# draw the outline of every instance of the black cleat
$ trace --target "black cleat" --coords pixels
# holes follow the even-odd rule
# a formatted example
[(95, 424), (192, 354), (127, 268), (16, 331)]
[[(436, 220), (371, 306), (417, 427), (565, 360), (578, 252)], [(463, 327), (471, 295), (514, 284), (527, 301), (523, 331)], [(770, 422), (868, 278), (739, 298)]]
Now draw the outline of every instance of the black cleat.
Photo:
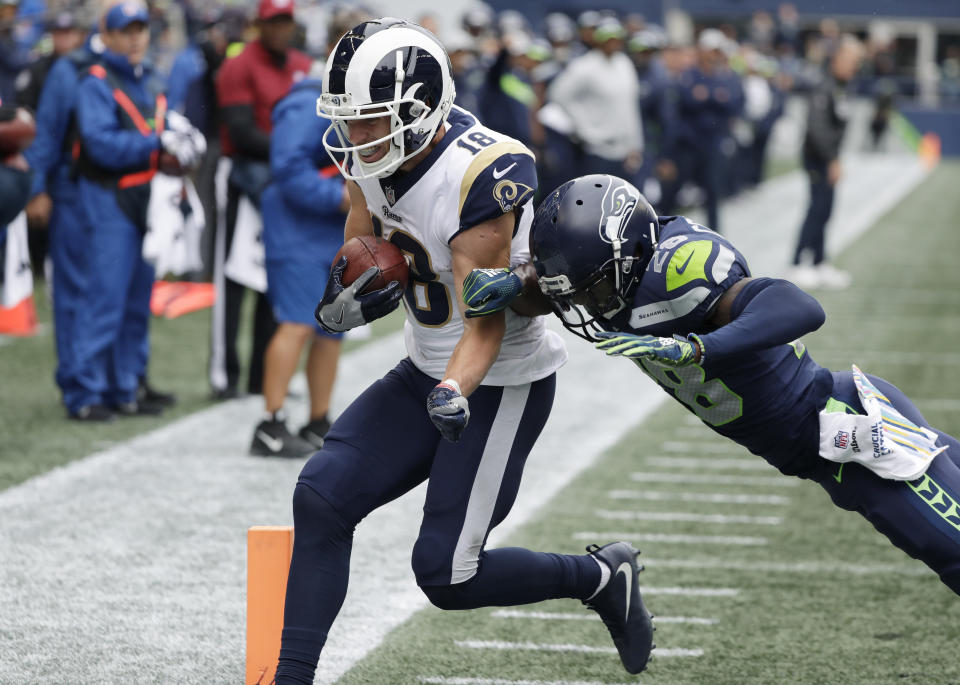
[(636, 559), (639, 553), (632, 545), (626, 542), (614, 542), (601, 547), (594, 545), (587, 546), (587, 551), (610, 569), (611, 575), (607, 584), (592, 597), (583, 601), (587, 607), (597, 612), (610, 633), (625, 669), (632, 674), (638, 674), (645, 669), (653, 647), (653, 627), (651, 618), (642, 601), (638, 587), (638, 574), (642, 567), (638, 567)]
[(280, 420), (263, 420), (256, 427), (250, 450), (252, 456), (292, 458), (301, 458), (313, 454), (317, 449), (313, 444), (297, 436), (290, 433), (284, 421)]
[(73, 420), (84, 422), (98, 422), (102, 423), (111, 422), (116, 418), (115, 412), (103, 405), (95, 404), (93, 405), (86, 405), (74, 412), (69, 412), (69, 418)]
[(173, 406), (177, 403), (177, 398), (175, 394), (162, 392), (152, 387), (148, 381), (143, 379), (138, 387), (137, 394), (137, 402), (156, 405), (162, 408), (168, 408)]
[(113, 406), (113, 410), (121, 417), (146, 416), (158, 416), (163, 413), (164, 407), (159, 404), (145, 401), (134, 400), (134, 401), (119, 403)]
[(317, 449), (323, 448), (325, 437), (331, 426), (325, 415), (324, 417), (312, 420), (306, 425), (302, 427), (298, 433), (299, 437), (311, 443)]

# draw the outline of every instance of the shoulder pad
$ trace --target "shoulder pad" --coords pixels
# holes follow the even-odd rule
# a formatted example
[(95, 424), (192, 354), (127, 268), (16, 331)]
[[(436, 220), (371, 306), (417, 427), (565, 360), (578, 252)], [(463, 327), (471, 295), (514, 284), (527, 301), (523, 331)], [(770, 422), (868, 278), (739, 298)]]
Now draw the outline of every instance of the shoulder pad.
[[(517, 141), (492, 141), (475, 153), (461, 180), (459, 202), (460, 228), (468, 228), (510, 211), (522, 205), (532, 197), (537, 187), (535, 160), (533, 153)], [(461, 137), (457, 144), (468, 149), (481, 146)]]

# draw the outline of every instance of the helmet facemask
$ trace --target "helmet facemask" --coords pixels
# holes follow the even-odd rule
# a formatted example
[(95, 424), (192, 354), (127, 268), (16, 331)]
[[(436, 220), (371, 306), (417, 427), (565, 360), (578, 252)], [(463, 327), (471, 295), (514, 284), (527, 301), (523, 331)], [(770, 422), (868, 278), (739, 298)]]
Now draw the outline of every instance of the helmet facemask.
[[(353, 57), (334, 66), (333, 58), (339, 47), (334, 50), (324, 81), (324, 90), (317, 102), (317, 115), (331, 120), (332, 124), (324, 135), (323, 144), (344, 177), (353, 180), (388, 176), (427, 147), (447, 118), (455, 96), (448, 57), (436, 39), (419, 27), (397, 20), (381, 20), (387, 29), (368, 35), (362, 43), (352, 45)], [(357, 145), (350, 141), (349, 122), (382, 118), (389, 118), (389, 131), (374, 140)], [(366, 163), (360, 153), (378, 148), (385, 143), (389, 145), (382, 158)], [(331, 67), (339, 71), (336, 79), (331, 78)], [(350, 169), (355, 162), (356, 174)], [(350, 38), (349, 32), (340, 42)]]

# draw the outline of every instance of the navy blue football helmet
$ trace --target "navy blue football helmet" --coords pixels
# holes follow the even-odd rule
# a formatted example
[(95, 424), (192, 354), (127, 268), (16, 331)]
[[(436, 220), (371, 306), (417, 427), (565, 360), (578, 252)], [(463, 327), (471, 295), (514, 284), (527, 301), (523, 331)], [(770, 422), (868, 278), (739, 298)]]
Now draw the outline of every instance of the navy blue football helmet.
[[(317, 103), (317, 114), (333, 122), (324, 137), (324, 146), (345, 177), (353, 180), (388, 176), (425, 147), (444, 123), (453, 105), (455, 94), (450, 61), (445, 49), (433, 34), (412, 22), (387, 17), (359, 24), (341, 37), (327, 61), (322, 94)], [(385, 137), (359, 145), (350, 144), (347, 121), (390, 116), (390, 131)], [(382, 158), (369, 163), (364, 161), (364, 151), (372, 151), (387, 140), (391, 142), (389, 150)], [(356, 163), (356, 173), (350, 170), (351, 160)], [(332, 132), (339, 141), (332, 141)]]
[(536, 212), (530, 234), (530, 251), (538, 273), (541, 290), (553, 303), (565, 326), (574, 333), (589, 340), (597, 339), (591, 334), (602, 328), (596, 321), (612, 319), (629, 305), (634, 291), (656, 248), (659, 232), (658, 217), (649, 203), (635, 186), (616, 176), (598, 174), (580, 177), (566, 182), (545, 198)]

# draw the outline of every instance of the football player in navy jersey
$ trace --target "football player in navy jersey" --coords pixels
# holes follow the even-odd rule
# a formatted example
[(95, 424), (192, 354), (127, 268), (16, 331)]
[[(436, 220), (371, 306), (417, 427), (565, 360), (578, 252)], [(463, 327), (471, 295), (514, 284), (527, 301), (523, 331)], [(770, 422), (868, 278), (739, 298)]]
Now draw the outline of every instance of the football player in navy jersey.
[(429, 479), (419, 535), (411, 555), (418, 585), (433, 604), (446, 610), (524, 604), (552, 598), (577, 598), (599, 613), (612, 636), (625, 668), (633, 674), (644, 669), (652, 648), (652, 622), (638, 592), (636, 550), (625, 541), (590, 547), (585, 555), (551, 554), (516, 548), (484, 549), (489, 532), (507, 516), (516, 498), (526, 457), (547, 420), (553, 401), (556, 369), (567, 360), (562, 340), (538, 319), (503, 311), (481, 319), (463, 319), (460, 285), (472, 269), (518, 266), (529, 260), (528, 238), (536, 180), (533, 155), (524, 145), (480, 124), (473, 115), (455, 106), (449, 57), (434, 36), (415, 24), (387, 18), (360, 24), (341, 37), (328, 60), (317, 112), (332, 122), (322, 142), (347, 182), (350, 201), (344, 236), (377, 235), (393, 243), (410, 257), (410, 277), (405, 291), (395, 281), (376, 291), (362, 292), (378, 270), (374, 265), (348, 286), (341, 283), (347, 259), (335, 263), (315, 317), (326, 330), (339, 333), (387, 314), (404, 302), (407, 358), (364, 391), (333, 423), (322, 447), (302, 469), (293, 497), (294, 545), (288, 581), (276, 685), (313, 682), (319, 656), (346, 593), (354, 528), (367, 514)]
[(759, 455), (785, 474), (818, 481), (838, 507), (861, 513), (899, 548), (930, 566), (947, 586), (960, 595), (960, 442), (930, 426), (911, 401), (891, 383), (858, 370), (833, 372), (817, 364), (798, 338), (821, 327), (826, 315), (816, 300), (786, 280), (752, 276), (744, 257), (721, 235), (679, 216), (659, 216), (634, 186), (615, 176), (593, 175), (570, 180), (547, 196), (537, 211), (530, 234), (532, 268), (474, 270), (463, 285), (467, 317), (481, 317), (506, 308), (523, 292), (527, 312), (539, 292), (541, 312), (555, 311), (567, 328), (611, 355), (625, 356), (712, 429)]

